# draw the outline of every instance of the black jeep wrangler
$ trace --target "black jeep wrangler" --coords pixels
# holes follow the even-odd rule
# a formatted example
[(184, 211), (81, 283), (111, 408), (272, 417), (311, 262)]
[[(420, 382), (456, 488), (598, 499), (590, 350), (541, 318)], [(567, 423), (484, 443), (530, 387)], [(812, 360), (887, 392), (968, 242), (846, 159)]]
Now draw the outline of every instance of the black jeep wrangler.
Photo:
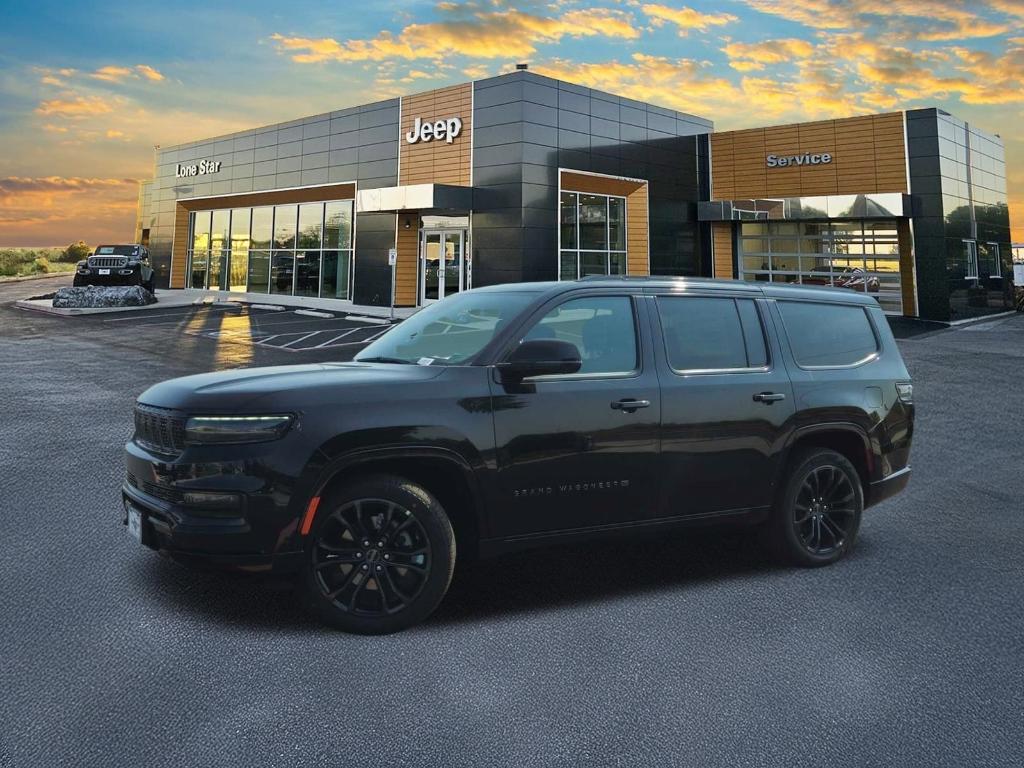
[(73, 280), (73, 286), (141, 286), (151, 293), (154, 292), (154, 271), (150, 264), (148, 248), (137, 244), (129, 245), (99, 245), (87, 259), (78, 262)]
[(549, 542), (666, 529), (712, 521), (759, 524), (772, 548), (787, 562), (808, 567), (833, 563), (854, 545), (864, 509), (900, 492), (907, 484), (914, 419), (912, 384), (885, 317), (874, 297), (850, 290), (690, 279), (590, 278), (574, 282), (505, 285), (467, 291), (431, 305), (374, 341), (352, 362), (231, 370), (164, 381), (139, 396), (123, 488), (124, 521), (138, 542), (186, 561), (295, 572), (322, 619), (345, 630), (367, 633), (391, 632), (423, 620), (440, 604), (459, 555), (487, 555)]

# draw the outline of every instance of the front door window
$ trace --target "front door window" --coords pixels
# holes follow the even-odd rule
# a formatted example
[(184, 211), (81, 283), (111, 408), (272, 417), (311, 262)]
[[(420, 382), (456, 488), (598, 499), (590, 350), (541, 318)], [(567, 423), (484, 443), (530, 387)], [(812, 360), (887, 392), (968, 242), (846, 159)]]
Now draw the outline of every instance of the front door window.
[(429, 231), (424, 231), (421, 247), (421, 295), (422, 303), (436, 301), (460, 291), (462, 283), (462, 274), (464, 258), (464, 232), (457, 230)]

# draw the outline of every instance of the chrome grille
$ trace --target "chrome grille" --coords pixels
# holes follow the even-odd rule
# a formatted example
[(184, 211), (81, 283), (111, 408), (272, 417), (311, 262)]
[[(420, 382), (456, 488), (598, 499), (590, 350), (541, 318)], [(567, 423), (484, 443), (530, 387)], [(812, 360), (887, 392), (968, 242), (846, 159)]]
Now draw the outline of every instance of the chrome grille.
[(139, 404), (134, 411), (135, 429), (134, 441), (144, 448), (163, 455), (175, 456), (181, 453), (185, 448), (184, 418), (175, 411)]
[(89, 266), (93, 268), (123, 268), (127, 265), (128, 261), (127, 257), (115, 256), (93, 256), (88, 259)]

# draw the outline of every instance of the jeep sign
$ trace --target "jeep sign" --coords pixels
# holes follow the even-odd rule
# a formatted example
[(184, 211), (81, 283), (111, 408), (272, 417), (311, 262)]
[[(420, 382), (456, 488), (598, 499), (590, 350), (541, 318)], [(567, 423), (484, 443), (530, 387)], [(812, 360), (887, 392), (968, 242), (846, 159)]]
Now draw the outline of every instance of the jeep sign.
[(830, 153), (814, 154), (806, 154), (791, 156), (779, 156), (772, 154), (767, 156), (767, 164), (768, 168), (795, 166), (830, 164), (834, 158)]
[(197, 164), (189, 165), (176, 164), (176, 178), (190, 177), (200, 175), (205, 175), (219, 172), (221, 167), (221, 161), (210, 161), (204, 160)]
[(444, 139), (449, 145), (462, 131), (462, 122), (460, 118), (454, 117), (433, 122), (424, 122), (421, 118), (416, 117), (413, 128), (406, 134), (406, 140), (410, 145), (421, 141), (426, 142), (436, 139)]

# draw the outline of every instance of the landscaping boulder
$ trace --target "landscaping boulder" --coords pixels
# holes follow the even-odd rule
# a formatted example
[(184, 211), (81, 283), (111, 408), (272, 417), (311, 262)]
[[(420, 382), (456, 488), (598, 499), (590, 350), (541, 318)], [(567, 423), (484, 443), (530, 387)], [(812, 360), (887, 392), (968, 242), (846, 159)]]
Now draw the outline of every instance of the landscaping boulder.
[(56, 308), (97, 308), (143, 306), (158, 302), (154, 295), (140, 286), (84, 286), (82, 287), (67, 287), (59, 289), (52, 300), (52, 306)]

